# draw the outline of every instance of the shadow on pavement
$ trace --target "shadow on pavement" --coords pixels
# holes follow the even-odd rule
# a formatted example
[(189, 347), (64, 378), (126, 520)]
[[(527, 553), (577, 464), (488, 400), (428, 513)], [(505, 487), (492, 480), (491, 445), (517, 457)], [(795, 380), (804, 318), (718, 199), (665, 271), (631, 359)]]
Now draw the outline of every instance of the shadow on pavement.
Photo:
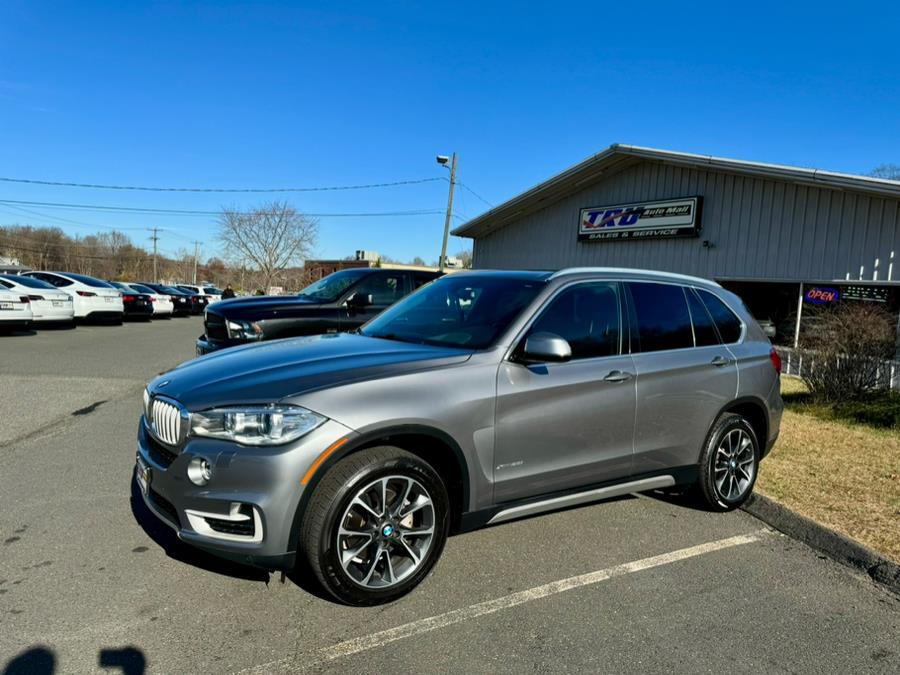
[(654, 490), (640, 493), (653, 499), (680, 507), (703, 512), (711, 512), (710, 508), (701, 500), (691, 488), (691, 486), (685, 486), (681, 487), (677, 487), (666, 490)]
[(55, 652), (45, 646), (32, 647), (21, 653), (8, 662), (3, 671), (3, 675), (52, 675), (56, 670), (56, 657)]
[[(57, 658), (55, 652), (47, 646), (41, 645), (29, 648), (13, 658), (6, 665), (3, 671), (3, 675), (52, 675), (57, 671)], [(106, 648), (101, 650), (98, 655), (98, 664), (100, 668), (112, 670), (123, 675), (142, 675), (146, 672), (147, 660), (142, 650), (130, 645), (122, 648)]]

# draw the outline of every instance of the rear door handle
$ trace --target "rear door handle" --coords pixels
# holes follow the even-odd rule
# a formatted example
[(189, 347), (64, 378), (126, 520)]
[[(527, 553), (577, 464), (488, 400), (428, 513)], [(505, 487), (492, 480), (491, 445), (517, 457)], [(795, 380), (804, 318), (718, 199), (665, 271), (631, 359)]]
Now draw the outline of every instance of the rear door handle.
[(730, 362), (730, 360), (722, 356), (718, 355), (712, 359), (711, 364), (716, 367), (720, 367), (728, 365)]
[(633, 375), (630, 373), (618, 370), (613, 370), (608, 373), (603, 379), (608, 382), (621, 382), (629, 380)]

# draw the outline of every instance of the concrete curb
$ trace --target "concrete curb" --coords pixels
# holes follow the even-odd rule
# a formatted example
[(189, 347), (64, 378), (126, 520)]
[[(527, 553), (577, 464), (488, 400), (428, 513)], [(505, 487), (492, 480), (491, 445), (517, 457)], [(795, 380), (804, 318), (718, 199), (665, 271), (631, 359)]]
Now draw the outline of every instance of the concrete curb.
[(893, 593), (900, 595), (900, 565), (889, 560), (880, 554), (851, 539), (791, 510), (779, 502), (755, 492), (741, 508), (752, 515), (775, 529), (824, 553), (837, 562), (865, 573), (876, 582), (884, 586)]

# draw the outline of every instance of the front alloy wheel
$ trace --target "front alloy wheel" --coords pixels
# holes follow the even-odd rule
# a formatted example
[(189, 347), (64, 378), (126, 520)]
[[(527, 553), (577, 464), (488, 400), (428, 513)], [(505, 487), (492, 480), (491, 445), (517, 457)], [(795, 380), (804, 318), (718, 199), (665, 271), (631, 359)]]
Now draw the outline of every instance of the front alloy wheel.
[(420, 482), (408, 476), (392, 475), (373, 481), (359, 490), (345, 510), (338, 527), (336, 544), (341, 560), (341, 565), (347, 576), (363, 588), (382, 589), (397, 585), (413, 574), (426, 558), (435, 536), (435, 510), (433, 501), (428, 491)]
[(363, 450), (349, 455), (332, 466), (315, 487), (304, 513), (301, 532), (301, 543), (309, 566), (325, 589), (342, 602), (354, 605), (373, 605), (395, 600), (411, 590), (427, 576), (441, 555), (449, 529), (449, 502), (444, 484), (432, 467), (420, 458), (399, 448), (386, 446)]

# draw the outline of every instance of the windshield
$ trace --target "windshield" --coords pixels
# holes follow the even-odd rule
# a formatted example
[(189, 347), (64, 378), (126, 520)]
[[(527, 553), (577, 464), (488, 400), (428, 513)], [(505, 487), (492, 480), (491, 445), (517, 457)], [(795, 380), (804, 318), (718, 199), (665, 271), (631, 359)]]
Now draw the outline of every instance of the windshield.
[(85, 275), (70, 273), (66, 273), (67, 277), (91, 287), (102, 288), (116, 288), (108, 283)]
[(481, 349), (491, 345), (534, 298), (544, 285), (543, 281), (535, 279), (486, 275), (459, 274), (443, 277), (402, 300), (366, 324), (360, 333), (367, 336), (409, 342), (473, 349)]
[(46, 289), (56, 289), (53, 285), (38, 279), (26, 276), (10, 275), (0, 275), (0, 278), (6, 279), (12, 282), (29, 288)]
[(300, 297), (311, 299), (320, 302), (332, 302), (336, 300), (352, 285), (361, 278), (370, 272), (366, 267), (360, 269), (344, 270), (333, 273), (306, 287), (297, 294)]

